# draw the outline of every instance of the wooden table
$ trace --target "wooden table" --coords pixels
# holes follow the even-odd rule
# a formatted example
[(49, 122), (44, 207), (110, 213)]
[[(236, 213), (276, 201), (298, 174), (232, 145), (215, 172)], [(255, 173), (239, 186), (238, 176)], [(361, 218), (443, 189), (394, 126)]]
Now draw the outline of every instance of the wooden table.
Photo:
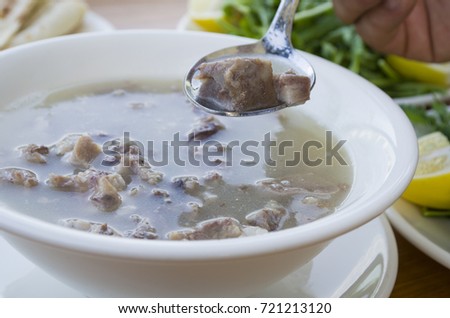
[[(442, 266), (424, 254), (412, 245), (399, 234), (395, 232), (399, 251), (399, 264), (398, 275), (396, 283), (391, 297), (450, 297), (450, 270)], [(178, 22), (186, 11), (187, 4), (187, 0), (87, 0), (93, 10), (108, 20), (118, 29), (145, 28), (155, 28), (172, 29), (176, 28)]]

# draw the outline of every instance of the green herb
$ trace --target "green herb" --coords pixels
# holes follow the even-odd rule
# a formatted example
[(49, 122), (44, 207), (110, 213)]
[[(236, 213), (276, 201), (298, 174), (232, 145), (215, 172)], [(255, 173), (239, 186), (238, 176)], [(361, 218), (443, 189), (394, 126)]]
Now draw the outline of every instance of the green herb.
[[(390, 67), (383, 55), (378, 53), (367, 47), (355, 30), (353, 26), (343, 24), (334, 14), (332, 0), (301, 0), (299, 10), (295, 16), (292, 37), (293, 45), (299, 49), (322, 57), (347, 68), (364, 77), (379, 87), (392, 97), (400, 97), (413, 96), (436, 92), (443, 92), (446, 87), (407, 80)], [(227, 33), (254, 38), (261, 38), (268, 28), (279, 4), (280, 0), (225, 0), (223, 9), (225, 17), (218, 22)]]
[(450, 210), (446, 210), (434, 209), (426, 207), (422, 207), (422, 215), (424, 215), (426, 217), (450, 217)]
[(450, 139), (450, 115), (448, 107), (444, 102), (436, 101), (432, 103), (430, 110), (424, 107), (420, 107), (413, 105), (403, 105), (401, 106), (403, 110), (413, 125), (416, 133), (418, 137), (437, 131), (440, 131)]

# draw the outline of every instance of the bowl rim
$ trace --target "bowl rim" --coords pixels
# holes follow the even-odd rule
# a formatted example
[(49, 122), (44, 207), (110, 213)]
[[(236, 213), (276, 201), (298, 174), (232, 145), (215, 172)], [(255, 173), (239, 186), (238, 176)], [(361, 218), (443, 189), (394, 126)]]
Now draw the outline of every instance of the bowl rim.
[[(389, 107), (383, 107), (387, 112), (396, 136), (401, 142), (396, 143), (396, 157), (391, 170), (383, 184), (383, 188), (366, 201), (356, 206), (352, 205), (353, 211), (346, 213), (335, 213), (329, 216), (301, 226), (260, 236), (221, 240), (191, 241), (179, 241), (157, 240), (147, 241), (108, 237), (72, 230), (31, 217), (19, 214), (0, 206), (0, 232), (5, 231), (7, 239), (11, 236), (34, 241), (52, 247), (109, 257), (139, 260), (166, 261), (172, 260), (187, 261), (209, 261), (237, 258), (244, 258), (273, 253), (279, 253), (328, 241), (368, 222), (382, 213), (398, 198), (409, 183), (414, 174), (418, 156), (417, 143), (413, 127), (401, 109), (383, 92), (362, 78), (352, 73), (355, 79), (364, 88), (382, 97)], [(172, 37), (181, 36), (202, 37), (206, 39), (212, 37), (237, 40), (248, 43), (250, 39), (227, 35), (193, 31), (165, 30), (125, 30), (97, 33), (75, 34), (31, 43), (0, 52), (0, 66), (4, 57), (35, 48), (48, 46), (52, 44), (63, 45), (68, 42), (82, 42), (88, 39), (96, 38), (100, 40), (108, 38), (120, 38), (134, 36), (150, 37), (155, 35)], [(341, 72), (351, 72), (339, 66), (318, 57), (313, 57), (327, 63), (327, 67), (339, 68)]]

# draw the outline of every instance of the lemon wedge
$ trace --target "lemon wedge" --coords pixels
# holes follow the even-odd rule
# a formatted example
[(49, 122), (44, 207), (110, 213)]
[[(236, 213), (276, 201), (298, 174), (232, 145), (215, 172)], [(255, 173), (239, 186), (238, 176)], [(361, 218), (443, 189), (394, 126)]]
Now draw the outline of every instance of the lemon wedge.
[(393, 55), (388, 55), (386, 59), (393, 69), (406, 78), (416, 80), (422, 82), (446, 86), (450, 85), (450, 62), (446, 63), (426, 63), (408, 59), (399, 56)]
[(450, 143), (446, 136), (439, 132), (435, 132), (418, 138), (419, 154), (419, 162), (413, 180), (403, 194), (403, 198), (418, 205), (439, 209), (450, 209)]
[(188, 16), (190, 20), (201, 28), (206, 31), (213, 32), (221, 32), (223, 31), (221, 27), (218, 22), (223, 16), (222, 8), (223, 0), (190, 0), (188, 4)]

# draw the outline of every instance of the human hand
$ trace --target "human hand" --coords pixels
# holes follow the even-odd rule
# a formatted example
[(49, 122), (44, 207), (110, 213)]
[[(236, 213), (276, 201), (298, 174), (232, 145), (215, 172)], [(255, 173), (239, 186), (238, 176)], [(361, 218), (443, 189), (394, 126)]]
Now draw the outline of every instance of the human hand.
[(429, 62), (439, 62), (450, 61), (450, 18), (450, 1), (446, 0), (333, 0), (334, 7), (336, 15), (346, 23), (354, 23), (357, 31), (366, 43), (374, 49), (387, 54), (395, 54), (409, 58)]

